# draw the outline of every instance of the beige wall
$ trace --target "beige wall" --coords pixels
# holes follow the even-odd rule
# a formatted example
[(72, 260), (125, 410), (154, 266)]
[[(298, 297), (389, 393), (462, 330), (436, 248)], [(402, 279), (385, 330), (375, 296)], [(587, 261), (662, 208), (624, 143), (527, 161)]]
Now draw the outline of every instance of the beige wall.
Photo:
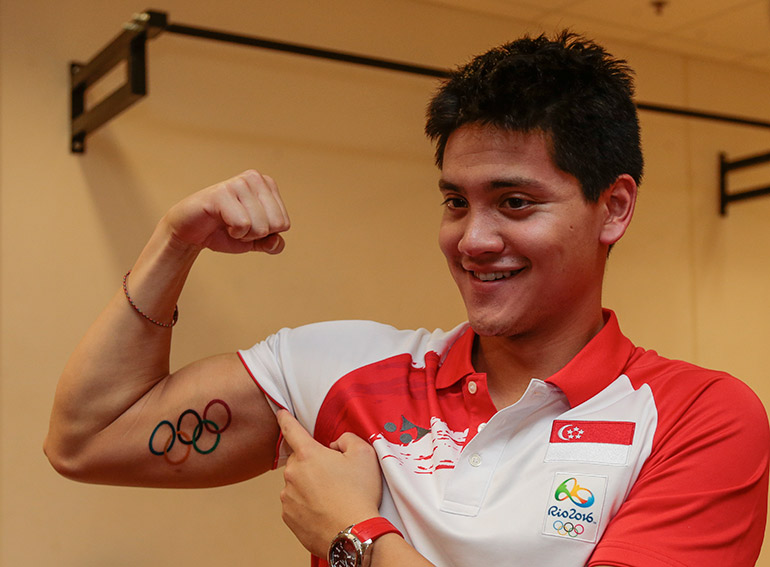
[[(274, 329), (327, 318), (372, 318), (403, 326), (449, 327), (463, 319), (463, 310), (434, 242), (439, 206), (431, 148), (421, 134), (424, 105), (435, 84), (432, 80), (165, 35), (149, 44), (150, 95), (89, 139), (86, 155), (68, 153), (68, 62), (92, 57), (141, 6), (125, 0), (86, 1), (2, 0), (0, 44), (0, 405), (0, 566), (111, 566), (194, 565), (269, 566), (306, 565), (306, 556), (279, 519), (280, 474), (217, 490), (173, 491), (84, 486), (57, 477), (40, 450), (58, 373), (77, 340), (117, 286), (156, 221), (172, 203), (196, 189), (252, 166), (278, 178), (294, 222), (286, 253), (276, 258), (203, 256), (182, 298), (173, 359), (177, 365), (206, 354), (248, 346)], [(618, 311), (624, 330), (639, 344), (671, 356), (730, 371), (748, 382), (768, 405), (770, 388), (765, 371), (770, 327), (768, 222), (770, 198), (734, 205), (726, 219), (717, 215), (717, 154), (740, 156), (770, 150), (770, 131), (642, 113), (647, 173), (634, 226), (612, 255), (605, 303)], [(172, 22), (207, 26), (443, 67), (465, 60), (470, 54), (534, 28), (522, 22), (474, 16), (413, 0), (312, 0), (191, 2), (162, 0), (152, 7), (168, 11)], [(770, 118), (770, 75), (606, 41), (638, 70), (640, 100)], [(767, 171), (746, 182), (768, 183)], [(758, 564), (770, 567), (770, 552)]]

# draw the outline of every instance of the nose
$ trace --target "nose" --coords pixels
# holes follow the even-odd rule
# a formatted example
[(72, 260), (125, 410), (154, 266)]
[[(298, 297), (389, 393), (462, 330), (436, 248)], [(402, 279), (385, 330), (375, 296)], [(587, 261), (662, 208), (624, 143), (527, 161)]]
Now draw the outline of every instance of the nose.
[(488, 214), (481, 212), (471, 212), (465, 218), (461, 237), (458, 243), (458, 251), (461, 253), (470, 257), (474, 257), (489, 253), (499, 253), (503, 251), (504, 247), (504, 241), (496, 221)]

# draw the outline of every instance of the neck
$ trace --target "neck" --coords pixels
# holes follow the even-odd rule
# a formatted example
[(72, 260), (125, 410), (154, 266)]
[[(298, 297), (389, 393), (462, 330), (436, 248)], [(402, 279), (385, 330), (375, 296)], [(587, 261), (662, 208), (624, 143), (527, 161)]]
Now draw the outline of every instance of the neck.
[(546, 379), (560, 370), (600, 331), (604, 324), (602, 312), (600, 308), (590, 317), (572, 319), (562, 328), (556, 332), (542, 333), (533, 332), (512, 337), (478, 336), (473, 351), (473, 362), (475, 370), (487, 373), (487, 382), (490, 394), (495, 405), (499, 409), (506, 407), (518, 401), (526, 390), (531, 379)]

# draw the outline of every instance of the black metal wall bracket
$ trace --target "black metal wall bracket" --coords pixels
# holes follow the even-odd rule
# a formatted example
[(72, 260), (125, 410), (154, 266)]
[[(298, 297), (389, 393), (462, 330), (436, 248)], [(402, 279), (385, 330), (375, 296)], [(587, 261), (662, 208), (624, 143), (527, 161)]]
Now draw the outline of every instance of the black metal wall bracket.
[(720, 214), (724, 217), (727, 213), (727, 208), (730, 203), (738, 201), (750, 199), (770, 194), (770, 186), (748, 189), (737, 192), (728, 192), (727, 183), (727, 175), (733, 171), (763, 164), (770, 162), (770, 152), (762, 154), (756, 155), (734, 160), (728, 160), (725, 153), (721, 153), (719, 157), (720, 173)]
[[(446, 77), (449, 73), (445, 70), (407, 63), (318, 48), (309, 46), (229, 33), (210, 29), (169, 23), (166, 12), (148, 10), (134, 15), (133, 20), (123, 25), (124, 31), (86, 64), (71, 63), (71, 152), (84, 153), (86, 136), (147, 94), (146, 61), (146, 40), (151, 39), (164, 32), (296, 54), (437, 78)], [(127, 75), (125, 83), (91, 109), (85, 109), (85, 91), (123, 61), (126, 62)]]
[[(164, 13), (147, 11), (136, 15), (132, 21), (124, 25), (123, 31), (87, 63), (71, 62), (70, 68), (71, 114), (71, 152), (76, 153), (84, 153), (86, 136), (117, 115), (147, 94), (146, 59), (146, 40), (156, 36), (166, 25), (166, 17)], [(86, 108), (86, 90), (101, 79), (125, 60), (126, 72), (125, 82), (110, 94), (91, 108)]]

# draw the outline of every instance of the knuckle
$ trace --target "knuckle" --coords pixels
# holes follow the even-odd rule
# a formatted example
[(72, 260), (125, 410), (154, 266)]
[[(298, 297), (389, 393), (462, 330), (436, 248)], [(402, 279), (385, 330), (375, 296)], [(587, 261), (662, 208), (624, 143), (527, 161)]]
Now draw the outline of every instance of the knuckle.
[(257, 225), (252, 228), (252, 235), (255, 239), (260, 240), (267, 237), (271, 234), (269, 226)]
[(254, 192), (259, 186), (264, 184), (265, 182), (264, 176), (254, 169), (248, 169), (240, 176), (243, 180), (247, 188)]
[(248, 230), (248, 225), (237, 221), (229, 221), (227, 228), (227, 232), (230, 237), (236, 239), (241, 239)]
[(230, 180), (219, 183), (216, 187), (217, 187), (218, 191), (224, 194), (226, 198), (237, 198), (238, 190), (238, 186), (242, 182), (235, 178)]
[(300, 471), (301, 466), (297, 461), (296, 453), (291, 456), (292, 461), (288, 462), (285, 466), (283, 473), (285, 484), (284, 490), (288, 489), (288, 486), (293, 484), (298, 478)]

